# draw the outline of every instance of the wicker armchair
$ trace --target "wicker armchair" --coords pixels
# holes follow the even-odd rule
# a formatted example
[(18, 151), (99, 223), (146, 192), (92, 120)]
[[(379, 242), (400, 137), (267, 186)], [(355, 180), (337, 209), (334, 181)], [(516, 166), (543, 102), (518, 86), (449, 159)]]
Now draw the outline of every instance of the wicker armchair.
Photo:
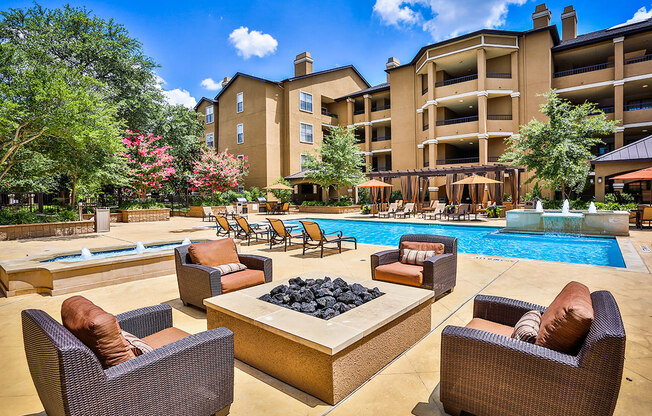
[[(422, 273), (423, 277), (423, 282), (420, 287), (433, 290), (436, 297), (447, 292), (452, 292), (456, 284), (457, 266), (457, 238), (453, 237), (435, 235), (415, 234), (406, 234), (401, 237), (400, 242), (408, 241), (434, 243), (441, 243), (445, 245), (445, 250), (444, 254), (434, 256), (425, 260)], [(371, 255), (371, 269), (372, 279), (376, 280), (375, 270), (378, 266), (392, 263), (399, 262), (400, 258), (400, 248), (375, 253)]]
[[(47, 414), (52, 416), (65, 415), (101, 416), (120, 415), (206, 415), (227, 411), (233, 401), (234, 381), (234, 348), (233, 333), (224, 327), (192, 335), (105, 370), (93, 352), (62, 325), (44, 311), (30, 309), (22, 311), (22, 322), (25, 351), (31, 375), (41, 401)], [(172, 326), (172, 311), (168, 305), (156, 305), (116, 315), (121, 328), (139, 337), (144, 337)]]
[[(441, 371), (440, 396), (446, 412), (451, 415), (459, 415), (462, 411), (471, 413), (477, 416), (502, 414), (542, 416), (569, 415), (613, 415), (621, 384), (625, 347), (625, 333), (619, 309), (612, 295), (606, 291), (598, 291), (591, 294), (594, 311), (594, 321), (578, 354), (574, 356), (562, 353), (507, 337), (475, 329), (452, 326), (443, 329), (441, 347)], [(505, 325), (514, 326), (524, 313), (531, 310), (545, 311), (545, 307), (529, 303), (499, 297), (479, 295), (475, 299), (473, 316)]]
[[(205, 310), (204, 299), (222, 294), (222, 288), (221, 275), (220, 271), (214, 268), (195, 264), (193, 264), (188, 251), (189, 244), (175, 248), (175, 259), (176, 271), (181, 301), (186, 305), (190, 304)], [(245, 254), (238, 254), (239, 261), (250, 269), (263, 271), (264, 275), (265, 283), (272, 281), (272, 259), (261, 256)]]

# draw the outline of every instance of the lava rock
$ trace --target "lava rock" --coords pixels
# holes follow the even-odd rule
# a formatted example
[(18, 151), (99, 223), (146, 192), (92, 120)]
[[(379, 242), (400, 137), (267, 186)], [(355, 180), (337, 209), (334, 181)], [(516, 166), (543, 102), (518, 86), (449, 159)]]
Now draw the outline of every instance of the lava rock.
[(316, 303), (323, 308), (329, 308), (333, 306), (336, 302), (335, 298), (331, 296), (323, 296), (325, 297), (318, 298), (316, 299)]
[(284, 285), (279, 285), (271, 290), (269, 294), (273, 295), (279, 294), (287, 292), (288, 288), (288, 286)]
[(316, 310), (316, 306), (311, 303), (305, 302), (303, 303), (301, 303), (300, 308), (301, 312), (315, 312)]
[(363, 293), (367, 292), (367, 289), (363, 286), (357, 283), (355, 283), (351, 285), (351, 290), (354, 294), (359, 296), (360, 295)]
[(329, 319), (337, 315), (337, 313), (334, 309), (330, 308), (326, 308), (328, 309), (324, 309), (321, 314), (323, 319)]
[(337, 300), (343, 303), (349, 304), (353, 303), (356, 299), (356, 296), (351, 292), (345, 292), (338, 297)]
[(259, 299), (267, 302), (271, 302), (272, 298), (273, 297), (269, 294), (264, 294), (264, 295), (259, 298)]

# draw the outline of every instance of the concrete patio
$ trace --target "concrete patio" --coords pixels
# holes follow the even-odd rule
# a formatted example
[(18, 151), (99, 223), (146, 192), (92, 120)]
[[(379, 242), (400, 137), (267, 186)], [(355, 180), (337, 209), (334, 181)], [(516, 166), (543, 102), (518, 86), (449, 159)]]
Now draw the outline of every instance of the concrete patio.
[[(612, 291), (621, 310), (627, 334), (626, 359), (622, 385), (616, 411), (618, 415), (645, 414), (652, 412), (652, 325), (651, 306), (652, 282), (650, 272), (635, 272), (613, 268), (529, 260), (518, 260), (467, 254), (459, 254), (457, 285), (454, 292), (436, 301), (432, 308), (432, 331), (414, 346), (383, 369), (365, 384), (334, 407), (240, 362), (236, 362), (234, 403), (230, 415), (314, 415), (319, 414), (444, 415), (439, 399), (440, 333), (446, 325), (465, 325), (472, 317), (473, 297), (480, 293), (514, 298), (547, 305), (569, 280), (578, 280), (591, 289)], [(4, 376), (0, 381), (1, 415), (41, 414), (43, 410), (30, 377), (23, 349), (20, 318), (20, 311), (29, 308), (41, 308), (59, 320), (61, 302), (70, 295), (50, 297), (33, 294), (0, 299), (0, 370)], [(173, 238), (214, 238), (214, 231), (199, 219), (174, 217), (168, 222), (112, 225), (111, 233), (72, 237), (0, 242), (0, 260), (11, 259), (59, 251), (107, 246), (119, 242), (131, 242)], [(183, 306), (180, 300), (175, 275), (170, 275), (79, 292), (113, 314), (152, 304), (165, 303), (173, 306), (174, 325), (193, 334), (207, 329), (206, 314), (198, 309)], [(270, 250), (264, 243), (242, 246), (242, 251), (272, 257), (274, 264), (274, 280), (282, 280), (307, 272), (320, 271), (327, 275), (342, 274), (370, 280), (370, 255), (385, 247), (360, 243), (357, 250), (346, 250), (341, 254), (331, 252), (322, 259), (316, 252), (303, 257), (297, 245), (286, 253), (281, 249)], [(642, 251), (641, 246), (652, 247), (652, 232), (632, 230), (629, 242), (648, 268), (652, 268), (652, 253)], [(504, 222), (497, 220), (480, 224), (502, 226)], [(264, 218), (252, 215), (250, 221)], [(306, 216), (295, 214), (283, 218)]]

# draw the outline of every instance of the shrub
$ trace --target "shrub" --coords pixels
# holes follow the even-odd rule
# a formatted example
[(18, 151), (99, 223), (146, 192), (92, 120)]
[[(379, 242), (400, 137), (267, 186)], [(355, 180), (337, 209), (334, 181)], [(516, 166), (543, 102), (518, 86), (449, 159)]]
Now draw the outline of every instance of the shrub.
[(78, 213), (71, 210), (61, 210), (51, 214), (39, 215), (26, 209), (21, 209), (14, 211), (8, 209), (0, 210), (0, 225), (30, 224), (41, 223), (61, 222), (78, 221)]

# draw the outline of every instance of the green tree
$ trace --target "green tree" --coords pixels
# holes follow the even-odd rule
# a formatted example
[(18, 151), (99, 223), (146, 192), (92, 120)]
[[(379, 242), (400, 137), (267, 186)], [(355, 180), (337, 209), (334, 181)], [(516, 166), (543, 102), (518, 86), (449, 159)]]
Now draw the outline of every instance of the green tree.
[[(287, 190), (283, 190), (278, 189), (278, 190), (269, 190), (276, 198), (282, 202), (290, 202), (291, 200), (293, 191), (289, 189)], [(288, 186), (292, 186), (290, 182), (283, 177), (279, 177), (273, 184), (282, 184)]]
[(535, 119), (520, 127), (520, 137), (513, 136), (506, 139), (507, 150), (500, 160), (512, 164), (525, 167), (535, 174), (525, 182), (536, 181), (553, 190), (562, 190), (562, 199), (566, 199), (566, 189), (577, 192), (584, 189), (590, 170), (591, 148), (602, 142), (601, 138), (615, 131), (616, 122), (607, 120), (604, 113), (598, 109), (595, 104), (587, 102), (579, 105), (574, 105), (558, 96), (553, 89), (550, 93), (542, 94), (548, 99), (541, 107), (541, 112), (548, 117), (548, 122), (544, 123)]
[(330, 129), (329, 134), (324, 139), (318, 150), (319, 157), (309, 154), (305, 166), (307, 172), (306, 176), (323, 187), (331, 187), (354, 186), (365, 180), (363, 169), (365, 165), (363, 153), (358, 145), (352, 128), (337, 126)]

